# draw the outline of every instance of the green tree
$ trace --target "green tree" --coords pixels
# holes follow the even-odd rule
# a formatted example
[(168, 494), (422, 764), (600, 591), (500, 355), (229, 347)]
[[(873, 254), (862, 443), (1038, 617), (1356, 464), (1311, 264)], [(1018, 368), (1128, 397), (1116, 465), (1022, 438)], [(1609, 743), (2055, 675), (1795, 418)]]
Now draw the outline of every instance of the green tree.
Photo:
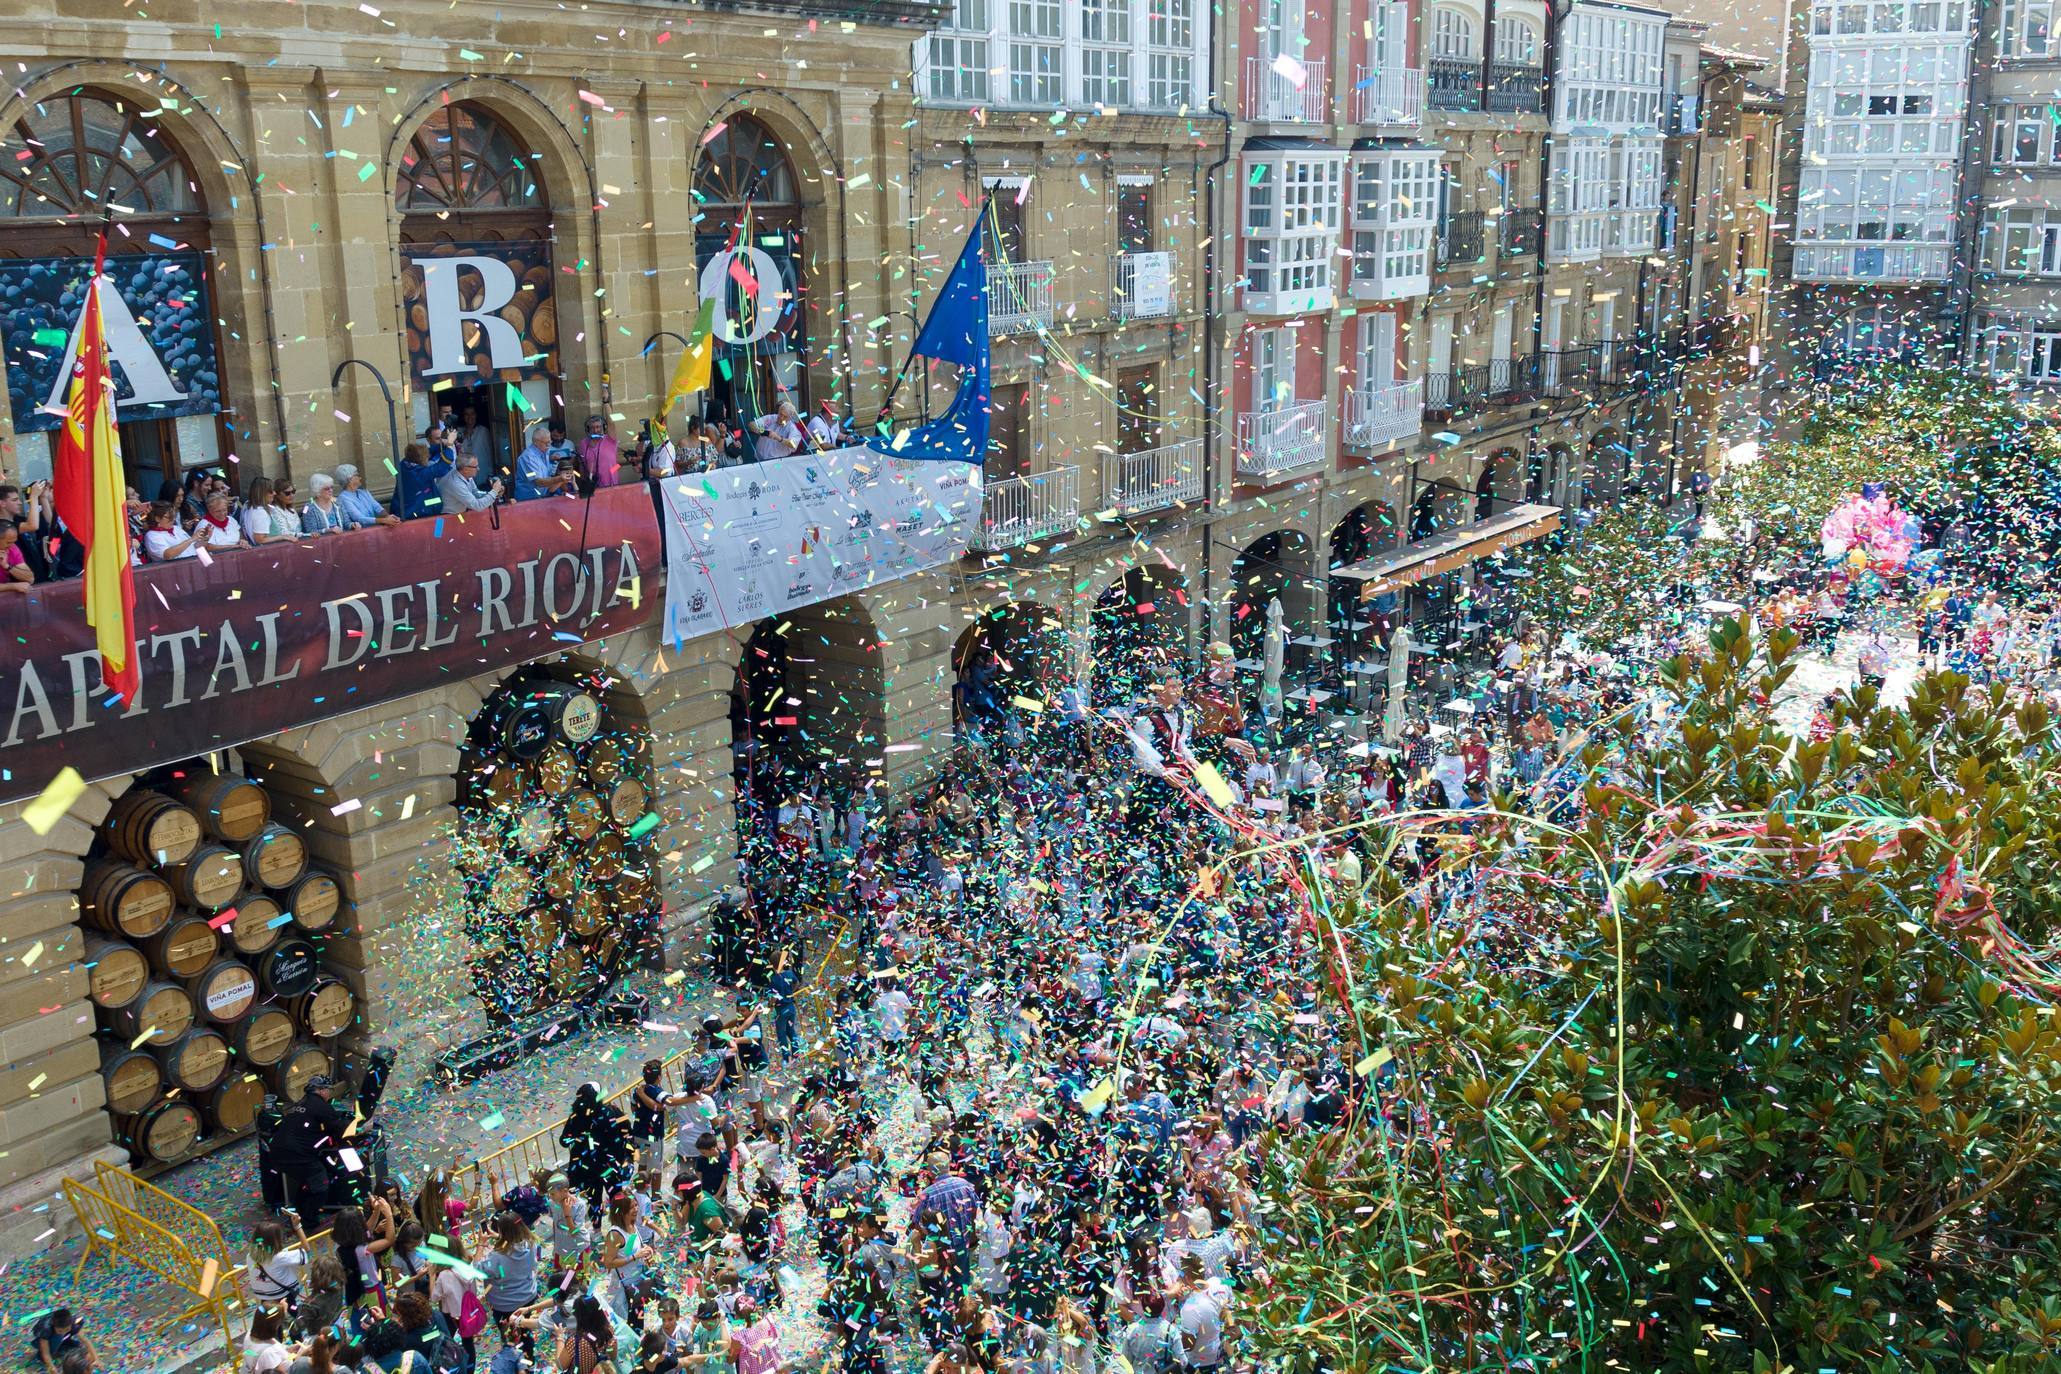
[(1587, 777), (1572, 816), (1552, 825), (1520, 816), (1508, 797), (1478, 834), (1449, 836), (1444, 881), (1477, 889), (1432, 926), (1386, 867), (1320, 931), (1382, 1104), (1341, 1130), (1271, 1142), (1261, 1189), (1268, 1276), (1248, 1305), (1263, 1356), (1290, 1370), (1978, 1371), (2005, 1374), (2061, 1369), (2061, 1144), (2056, 1139), (2061, 1029), (2049, 943), (2061, 901), (2061, 775), (2046, 712), (1948, 674), (1924, 679), (1904, 708), (1882, 708), (1868, 687), (1843, 698), (1830, 739), (1798, 741), (1771, 724), (1764, 705), (1789, 673), (1794, 637), (1781, 632), (1759, 650), (1738, 623), (1715, 628), (1709, 654), (1666, 664), (1660, 677), (1677, 713), (1664, 738), (1641, 735), (1630, 716), (1599, 728), (1578, 757)]

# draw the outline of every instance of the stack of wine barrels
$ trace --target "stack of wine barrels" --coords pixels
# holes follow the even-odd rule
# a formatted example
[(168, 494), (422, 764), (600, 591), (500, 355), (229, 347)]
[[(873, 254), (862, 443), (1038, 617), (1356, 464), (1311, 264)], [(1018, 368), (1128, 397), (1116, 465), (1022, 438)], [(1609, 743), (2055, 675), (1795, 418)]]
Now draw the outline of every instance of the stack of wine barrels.
[(458, 865), (466, 880), (466, 925), (474, 943), (474, 982), (490, 1013), (505, 1019), (595, 994), (628, 968), (656, 951), (659, 861), (648, 816), (649, 736), (610, 728), (598, 698), (577, 686), (542, 678), (505, 684), (474, 721), (462, 764), (460, 806), (466, 825)]
[(82, 958), (98, 1020), (108, 1107), (137, 1168), (150, 1172), (244, 1134), (268, 1092), (296, 1101), (312, 1076), (332, 1068), (335, 1039), (357, 1019), (352, 990), (322, 963), (324, 936), (339, 924), (343, 895), (334, 875), (310, 866), (306, 846), (297, 832), (275, 822), (265, 789), (243, 777), (189, 766), (155, 787), (140, 785), (117, 801), (102, 824), (78, 894), (85, 935)]

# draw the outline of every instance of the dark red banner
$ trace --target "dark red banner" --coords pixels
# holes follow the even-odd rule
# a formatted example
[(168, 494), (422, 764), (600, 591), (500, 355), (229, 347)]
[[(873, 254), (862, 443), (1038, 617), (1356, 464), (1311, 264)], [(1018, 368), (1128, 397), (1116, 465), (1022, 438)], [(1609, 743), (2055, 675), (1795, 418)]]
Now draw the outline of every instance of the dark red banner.
[(548, 498), (466, 515), (433, 517), (377, 528), (136, 569), (136, 622), (142, 691), (126, 711), (103, 688), (79, 580), (37, 585), (28, 595), (0, 594), (0, 803), (38, 795), (67, 764), (89, 780), (132, 772), (246, 742), (642, 626), (663, 598), (661, 544), (650, 493), (639, 485), (601, 490), (590, 500)]

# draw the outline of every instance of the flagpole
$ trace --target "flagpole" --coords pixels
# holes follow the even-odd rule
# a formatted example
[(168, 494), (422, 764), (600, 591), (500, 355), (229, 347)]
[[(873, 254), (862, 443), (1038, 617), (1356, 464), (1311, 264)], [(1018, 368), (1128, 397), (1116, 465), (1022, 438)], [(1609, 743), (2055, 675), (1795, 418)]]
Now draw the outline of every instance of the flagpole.
[[(899, 391), (905, 382), (915, 355), (914, 348), (915, 336), (912, 336), (911, 350), (898, 370), (890, 389), (876, 417), (876, 433), (885, 432), (884, 427)], [(983, 196), (975, 222), (975, 233), (984, 232), (987, 214), (993, 197), (992, 189)], [(921, 334), (921, 322), (917, 323), (917, 335)]]

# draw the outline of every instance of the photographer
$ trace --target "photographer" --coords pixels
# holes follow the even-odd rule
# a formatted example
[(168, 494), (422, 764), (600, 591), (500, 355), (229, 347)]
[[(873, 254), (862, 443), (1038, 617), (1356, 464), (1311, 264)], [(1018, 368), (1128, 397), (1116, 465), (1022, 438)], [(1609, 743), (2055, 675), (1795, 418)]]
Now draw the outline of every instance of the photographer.
[(443, 513), (460, 515), (490, 507), (503, 497), (504, 491), (501, 479), (494, 479), (489, 489), (483, 492), (478, 488), (479, 459), (469, 452), (459, 454), (456, 467), (437, 482)]
[(271, 1161), (287, 1181), (291, 1203), (300, 1219), (319, 1215), (330, 1203), (331, 1165), (351, 1123), (333, 1104), (339, 1086), (330, 1078), (321, 1074), (312, 1079), (303, 1098), (289, 1110), (271, 1144)]

